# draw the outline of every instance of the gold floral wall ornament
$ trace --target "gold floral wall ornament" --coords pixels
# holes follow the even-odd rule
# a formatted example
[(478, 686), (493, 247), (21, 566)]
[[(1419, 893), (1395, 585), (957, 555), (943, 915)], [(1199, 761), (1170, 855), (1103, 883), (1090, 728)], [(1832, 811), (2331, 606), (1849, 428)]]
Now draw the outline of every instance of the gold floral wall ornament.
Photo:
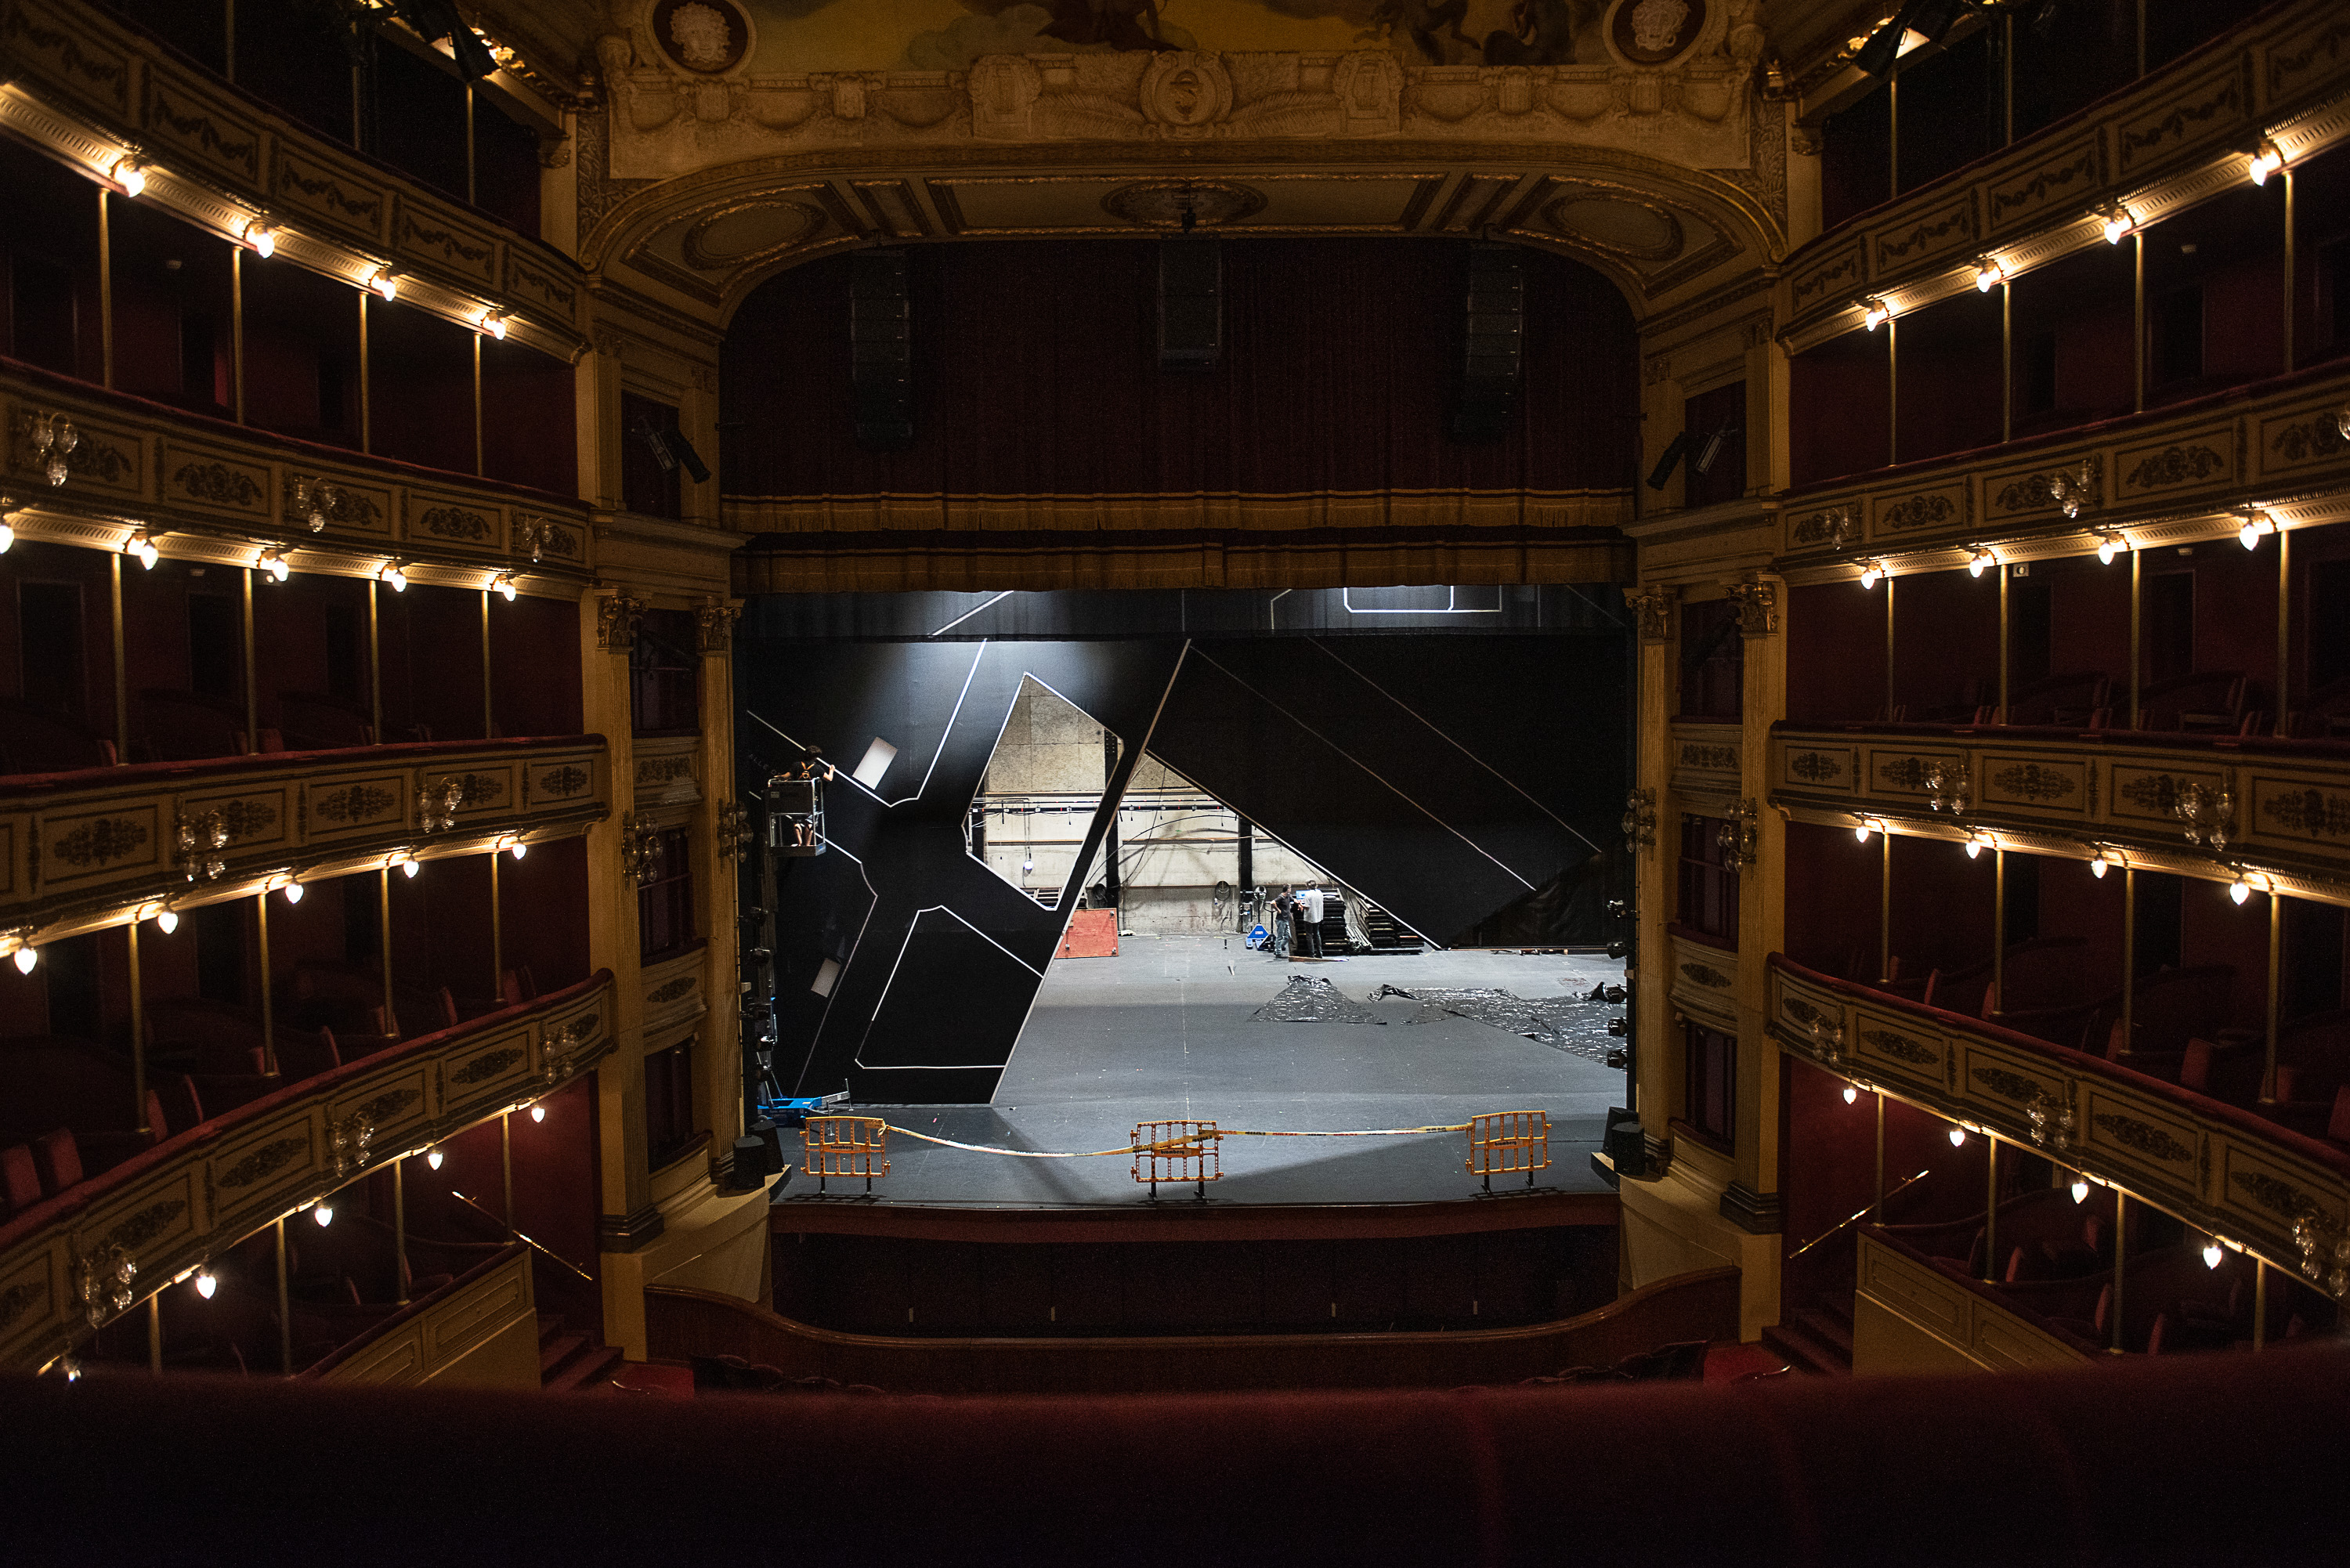
[(1727, 585), (1727, 597), (1736, 604), (1742, 634), (1749, 639), (1774, 634), (1779, 625), (1776, 583), (1757, 579)]
[(640, 812), (623, 821), (620, 830), (619, 852), (623, 872), (639, 887), (649, 885), (657, 874), (660, 862), (657, 830), (648, 814)]
[(643, 601), (622, 591), (615, 590), (598, 598), (598, 639), (599, 647), (617, 653), (633, 649), (639, 626), (647, 607)]
[(1648, 642), (1661, 642), (1670, 639), (1672, 626), (1672, 609), (1679, 590), (1669, 587), (1653, 585), (1625, 595), (1625, 603), (1636, 617), (1641, 639)]
[(706, 655), (724, 653), (730, 650), (733, 629), (743, 612), (740, 607), (720, 601), (712, 601), (697, 607), (695, 612), (701, 651)]
[(1749, 868), (1757, 862), (1759, 852), (1759, 806), (1752, 797), (1742, 799), (1717, 830), (1717, 846), (1722, 853), (1724, 863), (1735, 868)]

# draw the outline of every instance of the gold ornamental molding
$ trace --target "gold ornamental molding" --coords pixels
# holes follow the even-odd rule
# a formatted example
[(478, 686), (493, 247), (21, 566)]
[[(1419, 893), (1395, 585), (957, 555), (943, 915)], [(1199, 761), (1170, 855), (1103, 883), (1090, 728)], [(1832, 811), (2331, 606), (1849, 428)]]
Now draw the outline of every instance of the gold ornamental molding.
[(383, 867), (401, 857), (428, 860), (573, 836), (608, 814), (611, 781), (604, 741), (599, 735), (540, 740), (390, 744), (277, 760), (271, 753), (214, 763), (138, 764), (47, 776), (38, 785), (0, 788), (0, 921), (12, 950), (141, 918), (166, 901), (183, 909)]
[(2272, 141), (2291, 166), (2350, 139), (2350, 21), (2335, 0), (2303, 0), (2270, 12), (2223, 51), (2198, 50), (2100, 103), (2095, 123), (2026, 140), (1955, 177), (1938, 180), (1815, 239), (1788, 259), (1788, 323), (1782, 338), (1794, 354), (1864, 326), (1864, 298), (1881, 300), (1896, 317), (1971, 290), (1986, 259), (2011, 278), (2107, 241), (2099, 210), (2120, 207), (2138, 228), (2224, 192), (2247, 178), (2256, 143)]
[(2254, 891), (2350, 906), (2350, 757), (2313, 755), (2304, 744), (2225, 736), (2146, 744), (2120, 731), (2112, 742), (2082, 739), (2077, 730), (2041, 737), (2022, 728), (1935, 726), (1804, 728), (1773, 728), (1769, 743), (1769, 803), (1799, 821), (1947, 840), (2231, 883), (2244, 879)]
[(2062, 433), (1814, 486), (1781, 500), (1779, 569), (1793, 585), (1855, 579), (1871, 565), (1894, 576), (1966, 566), (1978, 547), (2002, 562), (2194, 545), (2236, 535), (2252, 507), (2285, 529), (2350, 521), (2350, 373), (2336, 363), (2268, 383), (2249, 399), (2231, 394), (2104, 423), (2093, 433)]
[(354, 454), (327, 457), (319, 449), (203, 416), (160, 413), (153, 405), (24, 367), (0, 370), (0, 510), (24, 537), (115, 551), (143, 529), (163, 557), (239, 567), (254, 567), (264, 552), (276, 552), (293, 572), (374, 578), (394, 558), (413, 580), (437, 586), (484, 588), (503, 576), (521, 592), (576, 599), (593, 568), (593, 544), (586, 506), (577, 502), (451, 473), (421, 476), (416, 468)]
[(156, 1149), (21, 1211), (0, 1230), (0, 1368), (39, 1368), (144, 1298), (280, 1218), (307, 1207), (395, 1158), (416, 1153), (490, 1116), (562, 1088), (612, 1048), (613, 976), (601, 971), (578, 984), (448, 1030), (406, 1041), (286, 1087), (161, 1143)]
[[(1783, 1048), (1865, 1089), (1881, 1091), (1974, 1130), (1998, 1137), (2158, 1207), (2290, 1272), (2305, 1275), (2306, 1238), (2343, 1236), (2350, 1222), (2350, 1155), (2260, 1117), (2088, 1054), (1819, 974), (1774, 953), (1769, 957), (1768, 1030)], [(2312, 1279), (2337, 1296), (2347, 1281), (2325, 1282), (2323, 1270)]]

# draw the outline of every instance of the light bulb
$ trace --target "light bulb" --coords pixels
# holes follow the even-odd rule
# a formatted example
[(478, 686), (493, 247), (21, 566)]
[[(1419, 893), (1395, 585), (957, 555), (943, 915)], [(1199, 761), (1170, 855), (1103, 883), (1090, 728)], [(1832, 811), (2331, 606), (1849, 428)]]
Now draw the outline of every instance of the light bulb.
[(2090, 862), (2090, 870), (2093, 877), (2102, 880), (2107, 873), (2108, 867), (2107, 862), (2100, 856)]
[(1872, 829), (1869, 824), (1865, 822), (1856, 826), (1854, 832), (1856, 839), (1859, 842), (1865, 844), (1868, 842), (1872, 836)]
[(1964, 846), (1966, 855), (1970, 860), (1979, 858), (1982, 846), (1980, 841), (1970, 838)]
[(421, 869), (420, 863), (411, 858), (401, 862), (401, 869), (405, 877), (412, 879), (418, 875)]
[(276, 241), (275, 230), (262, 221), (256, 218), (246, 225), (244, 236), (247, 244), (261, 259), (267, 259), (274, 255)]
[(517, 597), (517, 588), (512, 574), (499, 574), (492, 582), (492, 587), (510, 603)]
[(1890, 308), (1880, 299), (1872, 297), (1863, 301), (1864, 320), (1866, 330), (1872, 332), (1891, 317)]
[(175, 911), (167, 908), (154, 917), (154, 924), (162, 934), (168, 936), (174, 933), (179, 924), (179, 918)]
[(396, 563), (387, 563), (380, 574), (380, 580), (397, 593), (403, 592), (407, 584), (407, 577), (403, 568)]
[(1979, 293), (1988, 293), (1991, 289), (2005, 280), (2004, 272), (2000, 264), (1987, 256), (1981, 262), (1975, 281), (1975, 286)]
[(1969, 560), (1968, 568), (1970, 576), (1980, 578), (1995, 559), (1988, 549), (1977, 548)]
[(510, 847), (509, 852), (513, 858), (519, 861), (525, 857), (527, 850), (526, 843), (518, 839)]
[(124, 553), (137, 557), (144, 568), (151, 570), (159, 556), (159, 549), (146, 531), (142, 529), (136, 532), (126, 540), (123, 546)]
[(1843, 1089), (1843, 1097), (1846, 1104), (1851, 1105), (1856, 1103), (1858, 1096), (1857, 1087), (1848, 1085)]
[(2123, 542), (2118, 535), (2108, 534), (2101, 537), (2096, 554), (2102, 565), (2111, 565), (2123, 546)]
[(1879, 563), (1870, 562), (1864, 567), (1859, 579), (1860, 585), (1866, 589), (1873, 589), (1883, 576), (1883, 568)]
[(381, 267), (367, 280), (366, 286), (387, 302), (395, 301), (399, 289), (399, 281), (390, 267)]
[(445, 1158), (444, 1152), (437, 1146), (428, 1150), (425, 1157), (429, 1168), (436, 1170), (442, 1168)]
[(2253, 890), (2248, 880), (2241, 877), (2230, 886), (2229, 893), (2233, 902), (2239, 906), (2244, 905)]
[(143, 193), (147, 182), (143, 165), (134, 157), (125, 157), (117, 161), (111, 171), (113, 178), (127, 196), (136, 198)]
[(209, 1300), (213, 1297), (218, 1284), (217, 1278), (207, 1269), (202, 1269), (196, 1275), (194, 1281), (196, 1291), (203, 1299)]
[(534, 1123), (543, 1123), (546, 1116), (546, 1110), (543, 1104), (534, 1104), (530, 1108), (530, 1116)]
[(15, 529), (4, 519), (0, 519), (0, 553), (5, 553), (13, 544), (15, 537)]
[(330, 1204), (321, 1200), (312, 1208), (313, 1218), (317, 1225), (322, 1228), (330, 1227), (333, 1218), (333, 1210)]
[(2214, 1271), (2218, 1268), (2224, 1255), (2223, 1250), (2219, 1242), (2215, 1240), (2207, 1243), (2201, 1251), (2201, 1255), (2208, 1268)]
[(1949, 1140), (1954, 1147), (1962, 1147), (1966, 1141), (1967, 1136), (1966, 1131), (1961, 1127), (1953, 1126), (1948, 1133)]
[(2281, 150), (2272, 141), (2263, 140), (2251, 156), (2248, 172), (2252, 182), (2257, 186), (2264, 185), (2267, 179), (2283, 167), (2284, 157)]
[(2255, 521), (2247, 519), (2241, 525), (2239, 531), (2239, 538), (2244, 548), (2248, 550), (2256, 549), (2262, 534)]
[(2104, 213), (2102, 223), (2104, 235), (2108, 244), (2116, 244), (2133, 230), (2134, 220), (2126, 207), (2117, 206)]
[(291, 568), (279, 549), (272, 548), (262, 552), (256, 561), (256, 569), (276, 583), (284, 583), (290, 577)]
[(505, 338), (508, 327), (508, 317), (505, 311), (499, 309), (493, 309), (483, 316), (477, 324), (478, 330), (494, 339), (502, 341)]
[(2070, 1193), (2074, 1202), (2077, 1205), (2085, 1202), (2089, 1191), (2089, 1185), (2085, 1179), (2075, 1179), (2070, 1185)]
[(14, 963), (20, 974), (31, 974), (38, 961), (38, 950), (31, 946), (21, 946), (14, 953)]
[(289, 905), (298, 905), (302, 900), (305, 891), (304, 886), (296, 880), (286, 884), (283, 890), (285, 898)]

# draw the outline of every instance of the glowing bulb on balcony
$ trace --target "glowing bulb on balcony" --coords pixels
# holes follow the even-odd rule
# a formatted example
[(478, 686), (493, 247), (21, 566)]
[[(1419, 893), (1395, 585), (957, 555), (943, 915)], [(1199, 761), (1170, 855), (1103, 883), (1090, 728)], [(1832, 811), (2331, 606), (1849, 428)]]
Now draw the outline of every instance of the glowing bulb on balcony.
[(2276, 531), (2276, 521), (2268, 513), (2255, 509), (2248, 513), (2239, 530), (2238, 538), (2247, 551), (2256, 549), (2261, 537)]
[(145, 569), (151, 570), (155, 565), (160, 554), (158, 547), (146, 530), (142, 529), (134, 533), (124, 544), (123, 552), (139, 559)]
[(506, 337), (509, 322), (508, 313), (502, 309), (493, 309), (486, 312), (478, 321), (477, 327), (480, 332), (496, 340), (503, 341)]
[(2111, 565), (2117, 556), (2126, 546), (2126, 543), (2118, 533), (2108, 532), (2100, 534), (2097, 555), (2101, 564)]
[(333, 1220), (334, 1212), (330, 1203), (321, 1201), (313, 1206), (311, 1211), (315, 1221), (319, 1227), (324, 1228), (330, 1226)]
[(4, 516), (0, 516), (0, 554), (5, 554), (14, 543), (15, 530)]
[(1865, 821), (1856, 825), (1854, 831), (1855, 836), (1857, 841), (1864, 844), (1869, 842), (1873, 831), (1871, 826)]
[(1871, 561), (1865, 564), (1859, 578), (1860, 585), (1865, 590), (1873, 589), (1884, 576), (1884, 569), (1880, 562)]
[(20, 974), (29, 975), (38, 963), (38, 950), (35, 948), (27, 945), (17, 948), (13, 956), (15, 966)]
[(274, 255), (276, 241), (276, 231), (265, 222), (255, 218), (245, 225), (243, 236), (246, 244), (262, 259), (267, 259)]
[(512, 602), (516, 599), (518, 588), (511, 573), (501, 573), (492, 580), (491, 587), (507, 601)]
[(284, 897), (289, 905), (297, 905), (302, 901), (305, 891), (304, 886), (297, 881), (289, 880), (283, 888)]
[(202, 1299), (210, 1300), (214, 1296), (218, 1284), (217, 1277), (208, 1269), (200, 1269), (194, 1278), (195, 1289)]
[(385, 564), (380, 574), (380, 579), (395, 592), (404, 592), (408, 580), (403, 568), (396, 562)]
[(509, 847), (510, 856), (517, 861), (524, 859), (527, 852), (527, 843), (518, 838)]
[(2228, 894), (2236, 905), (2242, 906), (2247, 902), (2253, 889), (2250, 882), (2241, 875), (2230, 887)]
[(1975, 287), (1979, 293), (1988, 293), (1991, 289), (2006, 281), (2006, 275), (2001, 264), (1993, 258), (1986, 256), (1981, 261), (1975, 279)]
[(2106, 210), (2101, 216), (2104, 237), (2109, 244), (2116, 244), (2134, 230), (2135, 221), (2126, 207), (2117, 205)]
[(429, 1169), (439, 1170), (444, 1162), (445, 1155), (442, 1148), (436, 1146), (427, 1151), (425, 1158)]
[(125, 157), (117, 161), (111, 170), (112, 178), (126, 196), (135, 199), (142, 194), (147, 183), (144, 165), (135, 157)]
[(533, 1123), (544, 1123), (546, 1116), (546, 1109), (543, 1104), (535, 1104), (530, 1106), (530, 1116)]
[(1962, 1147), (1967, 1139), (1967, 1133), (1963, 1127), (1953, 1126), (1948, 1133), (1949, 1140), (1953, 1147)]
[(282, 584), (289, 579), (291, 573), (290, 565), (285, 558), (281, 550), (271, 548), (262, 552), (256, 561), (256, 569), (275, 582)]
[(2090, 870), (2093, 877), (2102, 880), (2107, 873), (2108, 864), (2101, 855), (2090, 861)]
[(2074, 1202), (2078, 1205), (2085, 1201), (2089, 1189), (2089, 1184), (2085, 1179), (2076, 1179), (2070, 1185), (2069, 1191)]
[(2224, 1256), (2223, 1249), (2216, 1239), (2208, 1242), (2200, 1252), (2208, 1269), (2216, 1271)]
[(1872, 332), (1891, 317), (1892, 313), (1889, 306), (1881, 299), (1872, 296), (1862, 300), (1862, 306), (1866, 329)]
[(179, 918), (174, 910), (165, 908), (154, 916), (154, 924), (161, 934), (168, 936), (175, 932), (179, 924)]
[(2283, 168), (2284, 156), (2282, 151), (2273, 141), (2263, 140), (2251, 155), (2248, 171), (2252, 183), (2258, 186), (2264, 185), (2268, 178)]
[(420, 873), (421, 866), (417, 861), (411, 859), (401, 863), (401, 869), (405, 877), (412, 879)]
[(400, 286), (399, 279), (389, 266), (381, 266), (369, 277), (365, 286), (388, 303), (396, 299)]
[(1970, 556), (1967, 568), (1971, 577), (1980, 578), (1990, 566), (1995, 563), (1995, 557), (1988, 548), (1977, 547)]
[(1858, 1090), (1851, 1085), (1846, 1085), (1843, 1090), (1843, 1099), (1848, 1106), (1856, 1103), (1858, 1096)]

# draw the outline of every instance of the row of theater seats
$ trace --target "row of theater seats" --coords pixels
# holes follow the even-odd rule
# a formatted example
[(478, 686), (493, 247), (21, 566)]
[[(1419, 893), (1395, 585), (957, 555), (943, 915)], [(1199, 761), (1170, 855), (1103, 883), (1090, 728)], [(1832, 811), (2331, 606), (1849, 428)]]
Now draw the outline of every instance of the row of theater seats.
[[(445, 986), (400, 1002), (397, 1035), (385, 1028), (380, 984), (354, 971), (304, 965), (282, 993), (280, 1018), (291, 1017), (265, 1040), (258, 1016), (231, 1003), (196, 1000), (157, 1000), (145, 1005), (147, 1082), (142, 1103), (135, 1101), (127, 1055), (87, 1041), (43, 1035), (0, 1040), (0, 1223), (203, 1122), (297, 1082), (328, 1072), (403, 1040), (455, 1027), (472, 1017), (536, 998), (537, 988), (527, 965), (505, 971), (501, 999), (461, 1007)], [(372, 1023), (373, 1028), (338, 1028), (320, 1018)], [(134, 1109), (144, 1109), (145, 1133)]]
[[(2299, 706), (2281, 716), (2253, 704), (2254, 687), (2243, 671), (2196, 671), (2141, 686), (2138, 731), (2324, 740), (2350, 736), (2350, 679), (2337, 680), (2304, 695)], [(2052, 727), (2079, 730), (2110, 730), (2127, 723), (2126, 687), (2100, 671), (2058, 673), (2012, 690), (2002, 720), (1994, 681), (1967, 681), (1950, 704), (1898, 704), (1879, 713), (1883, 722)]]
[[(2089, 1353), (2115, 1345), (2115, 1199), (2111, 1189), (2094, 1186), (2078, 1200), (2065, 1186), (2035, 1190), (2002, 1201), (1992, 1227), (1982, 1212), (1950, 1220), (1911, 1220), (1873, 1227), (1871, 1233), (1956, 1277), (1984, 1282), (1989, 1248), (1998, 1250), (1991, 1284), (2006, 1305)], [(2127, 1352), (2159, 1355), (2193, 1350), (2250, 1349), (2254, 1338), (2254, 1262), (2240, 1251), (2223, 1251), (2216, 1267), (2206, 1259), (2204, 1239), (2142, 1205), (2132, 1205), (2123, 1220), (2119, 1347)], [(2261, 1338), (2274, 1344), (2332, 1328), (2336, 1314), (2323, 1298), (2299, 1288), (2288, 1275), (2272, 1272)]]
[[(276, 724), (251, 729), (243, 700), (151, 688), (136, 694), (130, 756), (123, 757), (115, 740), (66, 716), (15, 701), (0, 701), (0, 775), (40, 774), (109, 766), (120, 761), (141, 763), (198, 761), (265, 753), (338, 750), (375, 744), (377, 737), (372, 714), (365, 705), (323, 693), (287, 691), (276, 693)], [(430, 726), (410, 725), (393, 729), (385, 738), (395, 741), (432, 741)]]

